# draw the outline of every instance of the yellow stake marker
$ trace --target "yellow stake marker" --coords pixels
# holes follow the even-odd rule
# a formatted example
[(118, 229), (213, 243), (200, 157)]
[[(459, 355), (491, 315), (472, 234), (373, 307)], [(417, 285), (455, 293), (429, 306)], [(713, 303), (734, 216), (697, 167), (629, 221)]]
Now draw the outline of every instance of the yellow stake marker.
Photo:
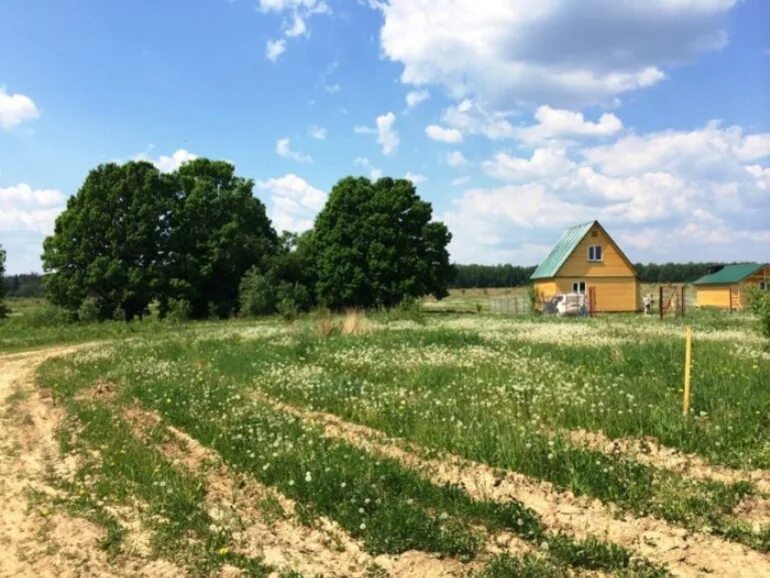
[(683, 413), (685, 417), (689, 414), (690, 399), (691, 381), (692, 349), (692, 331), (691, 327), (687, 327), (686, 331), (685, 356), (684, 385)]

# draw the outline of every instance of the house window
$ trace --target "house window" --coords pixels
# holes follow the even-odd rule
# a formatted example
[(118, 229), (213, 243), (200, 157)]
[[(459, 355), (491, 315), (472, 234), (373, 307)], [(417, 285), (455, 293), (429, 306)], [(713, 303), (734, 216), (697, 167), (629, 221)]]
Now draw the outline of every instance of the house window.
[(588, 247), (588, 260), (591, 262), (601, 262), (603, 258), (603, 251), (601, 245), (593, 245)]
[(770, 286), (770, 285), (767, 280), (763, 280), (759, 282), (759, 286), (760, 290), (765, 291), (767, 291)]
[(586, 285), (585, 281), (581, 281), (577, 282), (573, 282), (572, 287), (572, 292), (575, 293), (581, 294), (585, 294), (586, 290)]

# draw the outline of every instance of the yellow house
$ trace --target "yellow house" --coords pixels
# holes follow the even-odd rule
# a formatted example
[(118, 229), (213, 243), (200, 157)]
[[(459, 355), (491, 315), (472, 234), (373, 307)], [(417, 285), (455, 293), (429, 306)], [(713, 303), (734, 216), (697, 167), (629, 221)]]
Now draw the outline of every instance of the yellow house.
[(625, 312), (638, 311), (640, 307), (640, 285), (635, 268), (597, 220), (567, 229), (548, 255), (531, 276), (535, 289), (544, 301), (559, 293), (580, 293), (594, 296), (593, 309), (598, 312)]
[(753, 286), (761, 290), (770, 290), (770, 265), (755, 263), (743, 263), (739, 264), (728, 265), (717, 271), (701, 278), (693, 283), (696, 288), (696, 303), (698, 307), (708, 307), (735, 310), (741, 310), (749, 304), (746, 289)]

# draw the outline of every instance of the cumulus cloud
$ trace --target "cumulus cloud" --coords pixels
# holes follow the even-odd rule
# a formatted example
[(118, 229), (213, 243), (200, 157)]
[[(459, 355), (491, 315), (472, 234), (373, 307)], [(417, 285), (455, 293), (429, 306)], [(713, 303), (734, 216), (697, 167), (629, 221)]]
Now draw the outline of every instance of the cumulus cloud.
[(30, 97), (22, 94), (9, 94), (0, 86), (0, 129), (8, 129), (16, 126), (25, 121), (35, 119), (39, 117), (40, 113), (35, 103)]
[(461, 143), (463, 140), (463, 135), (460, 130), (453, 128), (447, 128), (436, 125), (429, 125), (425, 130), (427, 136), (433, 140), (446, 143)]
[(446, 124), (459, 130), (466, 134), (480, 134), (494, 140), (514, 137), (516, 133), (514, 127), (508, 120), (510, 113), (498, 111), (490, 112), (484, 104), (467, 99), (463, 99), (458, 105), (449, 107), (444, 111), (442, 119)]
[(541, 104), (577, 109), (588, 104), (606, 103), (625, 93), (656, 84), (664, 78), (666, 68), (692, 59), (700, 54), (723, 47), (727, 41), (725, 26), (726, 14), (739, 0), (650, 0), (643, 2), (619, 2), (615, 0), (549, 0), (493, 0), (485, 2), (466, 0), (438, 3), (432, 0), (384, 0), (377, 4), (385, 15), (380, 40), (384, 56), (403, 65), (402, 82), (413, 85), (441, 84), (456, 98), (479, 97), (497, 110), (512, 103)]
[(4, 248), (8, 254), (7, 269), (9, 273), (20, 273), (40, 269), (39, 259), (43, 238), (53, 232), (55, 220), (65, 206), (66, 197), (61, 191), (53, 189), (35, 189), (26, 182), (4, 187), (0, 186), (0, 231)]
[(286, 41), (283, 39), (276, 40), (267, 40), (266, 45), (265, 55), (267, 59), (275, 63), (280, 56), (280, 55), (284, 53), (286, 49)]
[(379, 168), (374, 167), (369, 159), (364, 157), (357, 157), (354, 161), (354, 166), (360, 167), (369, 172), (369, 178), (375, 181), (383, 176), (383, 171)]
[(449, 166), (456, 167), (466, 166), (468, 162), (461, 151), (452, 151), (446, 155), (446, 161)]
[(141, 161), (146, 161), (155, 165), (161, 172), (168, 173), (174, 172), (185, 163), (197, 159), (198, 156), (184, 149), (178, 149), (170, 155), (161, 155), (157, 158), (153, 158), (146, 153), (142, 153), (134, 157), (134, 160)]
[(309, 129), (309, 133), (311, 137), (317, 140), (325, 140), (327, 136), (327, 129), (325, 128), (313, 125)]
[(396, 118), (394, 113), (389, 112), (385, 114), (378, 116), (376, 120), (377, 133), (378, 135), (377, 142), (380, 144), (383, 154), (387, 155), (391, 154), (397, 150), (399, 143), (399, 135), (395, 128), (395, 122)]
[(622, 243), (633, 260), (654, 261), (721, 259), (762, 260), (770, 251), (770, 151), (765, 145), (770, 133), (747, 134), (740, 128), (710, 123), (697, 130), (624, 135), (610, 144), (571, 149), (553, 140), (523, 156), (499, 151), (481, 165), (487, 174), (503, 182), (500, 186), (467, 190), (444, 217), (453, 231), (452, 255), (457, 260), (492, 262), (506, 258), (518, 263), (534, 263), (541, 259), (564, 226), (599, 218)]
[(399, 136), (398, 132), (395, 128), (396, 117), (394, 113), (389, 112), (377, 117), (374, 128), (363, 125), (355, 125), (352, 131), (356, 134), (372, 134), (377, 135), (377, 143), (381, 146), (382, 154), (389, 155), (396, 151), (399, 145)]
[(418, 185), (428, 180), (426, 176), (408, 171), (404, 178), (411, 181), (414, 185)]
[(430, 93), (427, 89), (417, 90), (408, 92), (406, 96), (406, 101), (407, 107), (411, 109), (426, 100), (430, 97)]
[(553, 139), (566, 139), (578, 137), (605, 137), (614, 135), (623, 130), (623, 123), (618, 117), (611, 113), (605, 113), (595, 122), (587, 121), (582, 113), (552, 108), (546, 105), (538, 107), (534, 116), (537, 124), (519, 129), (515, 135), (524, 142), (533, 143), (543, 142)]
[(282, 157), (292, 160), (299, 163), (312, 163), (312, 157), (297, 151), (292, 150), (290, 138), (286, 137), (287, 138), (282, 138), (277, 141), (275, 149), (277, 154)]
[(277, 231), (303, 232), (311, 228), (316, 215), (323, 208), (328, 194), (310, 185), (305, 179), (290, 173), (282, 177), (258, 182), (257, 187), (261, 190), (269, 192), (271, 196), (270, 203), (270, 217)]
[(330, 9), (327, 3), (322, 0), (260, 0), (259, 9), (265, 13), (278, 13), (284, 16), (282, 28), (282, 37), (266, 41), (265, 57), (275, 63), (288, 47), (288, 40), (308, 35), (307, 20), (311, 15), (329, 13)]

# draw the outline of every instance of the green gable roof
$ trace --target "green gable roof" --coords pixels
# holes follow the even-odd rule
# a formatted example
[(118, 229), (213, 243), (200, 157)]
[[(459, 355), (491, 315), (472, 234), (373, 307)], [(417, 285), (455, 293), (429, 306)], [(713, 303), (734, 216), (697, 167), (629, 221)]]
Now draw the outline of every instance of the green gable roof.
[(741, 264), (728, 265), (716, 272), (702, 277), (693, 283), (695, 285), (716, 285), (737, 283), (762, 269), (765, 265), (757, 263), (743, 263)]
[(566, 229), (554, 247), (533, 273), (530, 279), (538, 279), (551, 278), (555, 276), (572, 253), (596, 222), (592, 221), (587, 223), (582, 224)]

